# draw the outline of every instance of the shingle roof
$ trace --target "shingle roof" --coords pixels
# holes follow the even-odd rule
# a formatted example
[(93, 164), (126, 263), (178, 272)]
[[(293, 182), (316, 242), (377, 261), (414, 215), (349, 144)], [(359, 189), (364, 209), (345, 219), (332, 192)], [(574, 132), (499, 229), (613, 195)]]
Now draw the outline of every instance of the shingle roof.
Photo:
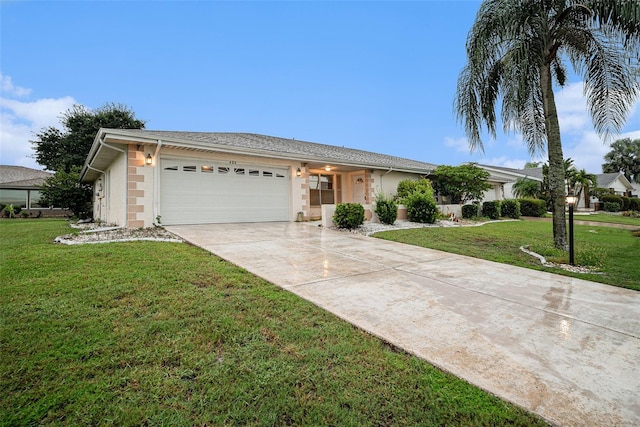
[(0, 165), (0, 184), (4, 187), (12, 187), (16, 188), (20, 187), (29, 188), (34, 188), (43, 184), (45, 180), (53, 175), (52, 173), (25, 167), (8, 165)]
[(114, 132), (145, 138), (161, 139), (164, 144), (173, 141), (180, 142), (192, 142), (207, 146), (224, 146), (232, 148), (240, 148), (264, 154), (271, 154), (275, 157), (284, 155), (289, 158), (303, 160), (333, 161), (332, 162), (383, 168), (405, 169), (427, 173), (435, 168), (434, 164), (388, 155), (361, 150), (297, 140), (249, 133), (160, 131), (152, 130), (114, 130)]
[(532, 178), (539, 180), (543, 180), (542, 167), (536, 168), (531, 168), (517, 169), (498, 166), (477, 164), (482, 167), (490, 168), (512, 174)]
[(608, 173), (600, 174), (596, 175), (597, 179), (597, 183), (598, 187), (605, 188), (609, 188), (610, 186), (621, 174), (620, 172), (615, 172), (617, 173)]

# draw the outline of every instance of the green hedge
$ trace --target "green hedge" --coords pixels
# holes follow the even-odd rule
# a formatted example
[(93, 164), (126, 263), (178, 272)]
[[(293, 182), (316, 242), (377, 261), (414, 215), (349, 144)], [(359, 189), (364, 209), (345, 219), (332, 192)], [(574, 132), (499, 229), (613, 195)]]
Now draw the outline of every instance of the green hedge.
[(624, 211), (629, 210), (631, 198), (624, 196), (620, 197), (623, 201), (623, 205), (621, 205), (621, 210)]
[(483, 202), (482, 207), (482, 216), (495, 220), (499, 219), (501, 215), (500, 205), (500, 201), (486, 201), (488, 202)]
[(640, 198), (635, 198), (635, 197), (629, 199), (629, 210), (634, 211), (640, 211)]
[(537, 217), (541, 217), (545, 215), (547, 211), (546, 205), (546, 201), (539, 199), (527, 198), (518, 199), (520, 206), (521, 215), (524, 216)]
[(342, 228), (351, 229), (356, 228), (363, 224), (364, 220), (364, 208), (361, 204), (355, 203), (341, 203), (336, 206), (335, 213), (333, 217), (333, 221), (338, 228)]
[(479, 213), (479, 206), (476, 204), (468, 204), (462, 206), (462, 218), (465, 219), (470, 219), (477, 218)]
[(600, 200), (605, 206), (607, 202), (612, 203), (617, 203), (619, 206), (621, 210), (624, 205), (624, 201), (622, 197), (616, 195), (610, 194), (601, 197)]
[(438, 212), (436, 203), (433, 197), (426, 194), (418, 193), (409, 194), (405, 199), (405, 203), (407, 207), (407, 216), (409, 221), (421, 223), (435, 223)]
[(514, 199), (508, 199), (501, 202), (500, 206), (501, 214), (502, 216), (517, 219), (519, 218), (521, 214), (520, 205), (519, 201)]
[(618, 212), (622, 209), (620, 209), (620, 204), (616, 202), (604, 202), (604, 208), (603, 206), (604, 211), (609, 212)]

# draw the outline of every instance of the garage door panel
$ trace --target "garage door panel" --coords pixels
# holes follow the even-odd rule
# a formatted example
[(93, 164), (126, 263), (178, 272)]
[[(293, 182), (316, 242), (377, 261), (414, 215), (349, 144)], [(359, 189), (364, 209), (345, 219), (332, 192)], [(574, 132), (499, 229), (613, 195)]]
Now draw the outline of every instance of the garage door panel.
[(219, 165), (198, 160), (180, 160), (162, 159), (162, 165), (160, 185), (160, 210), (162, 223), (167, 225), (209, 223), (240, 222), (289, 221), (289, 198), (290, 190), (289, 171), (268, 166)]

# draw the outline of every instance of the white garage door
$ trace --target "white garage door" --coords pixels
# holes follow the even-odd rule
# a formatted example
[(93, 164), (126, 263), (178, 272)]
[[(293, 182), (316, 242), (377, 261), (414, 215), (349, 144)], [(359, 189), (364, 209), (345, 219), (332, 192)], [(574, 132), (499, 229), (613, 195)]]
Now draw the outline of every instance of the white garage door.
[(284, 221), (289, 221), (289, 173), (287, 169), (262, 166), (215, 163), (198, 160), (182, 160), (161, 159), (160, 196), (160, 209), (161, 223), (167, 225), (213, 223)]

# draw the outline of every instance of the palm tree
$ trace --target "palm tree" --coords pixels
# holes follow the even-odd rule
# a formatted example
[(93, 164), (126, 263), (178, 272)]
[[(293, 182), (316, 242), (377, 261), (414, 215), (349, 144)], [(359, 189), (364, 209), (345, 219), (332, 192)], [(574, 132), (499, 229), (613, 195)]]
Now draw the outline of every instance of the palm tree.
[(585, 169), (578, 170), (574, 168), (574, 172), (570, 179), (570, 184), (575, 189), (578, 185), (578, 191), (577, 196), (580, 197), (584, 190), (584, 204), (585, 208), (590, 208), (590, 198), (589, 189), (597, 187), (597, 177), (593, 174), (587, 173)]
[(604, 157), (605, 162), (602, 167), (604, 173), (614, 173), (622, 171), (627, 179), (631, 181), (640, 182), (640, 139), (634, 139), (626, 138), (614, 141), (611, 145), (611, 151), (607, 153)]
[(459, 75), (454, 107), (459, 121), (464, 124), (471, 148), (482, 150), (481, 133), (484, 125), (491, 136), (496, 137), (496, 105), (498, 97), (502, 98), (501, 118), (504, 131), (520, 131), (531, 154), (547, 151), (549, 166), (549, 185), (553, 206), (553, 223), (554, 245), (559, 248), (565, 248), (566, 239), (563, 155), (558, 117), (552, 83), (562, 86), (567, 82), (567, 61), (584, 80), (584, 92), (596, 131), (604, 137), (621, 129), (628, 113), (640, 93), (640, 84), (637, 73), (640, 44), (640, 18), (637, 1), (603, 0), (485, 0), (480, 7), (466, 44), (468, 62)]
[(516, 198), (539, 198), (542, 191), (540, 182), (525, 178), (520, 178), (512, 185), (512, 192)]

